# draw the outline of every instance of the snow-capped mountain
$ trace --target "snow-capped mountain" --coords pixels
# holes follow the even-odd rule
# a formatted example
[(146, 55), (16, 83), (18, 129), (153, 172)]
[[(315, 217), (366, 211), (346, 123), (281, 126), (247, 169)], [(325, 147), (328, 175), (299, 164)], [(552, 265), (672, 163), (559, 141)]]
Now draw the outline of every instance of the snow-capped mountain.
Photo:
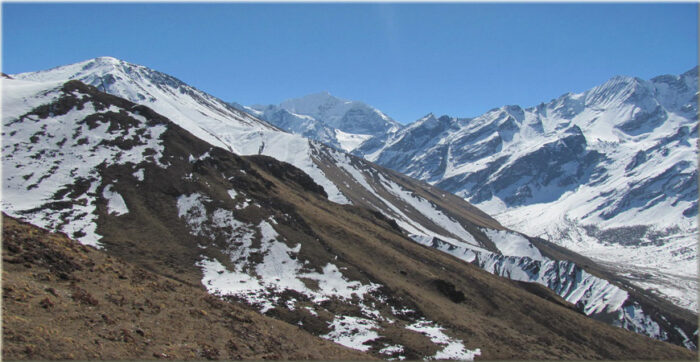
[(71, 79), (79, 80), (84, 83), (96, 87), (100, 90), (126, 99), (136, 103), (147, 105), (170, 118), (199, 138), (217, 146), (226, 148), (230, 147), (231, 142), (219, 139), (219, 133), (232, 134), (254, 130), (273, 131), (278, 129), (249, 115), (212, 96), (186, 84), (176, 78), (140, 65), (133, 64), (110, 57), (100, 57), (86, 61), (42, 71), (13, 75), (17, 79), (45, 82), (52, 81), (64, 82)]
[(363, 142), (370, 138), (393, 133), (400, 129), (401, 125), (377, 109), (358, 101), (351, 101), (335, 97), (326, 91), (293, 99), (287, 100), (278, 105), (268, 105), (238, 106), (242, 109), (287, 131), (310, 138), (349, 152), (356, 148)]
[[(108, 57), (103, 57), (75, 64), (55, 68), (45, 71), (12, 75), (18, 80), (49, 82), (72, 79), (79, 80), (94, 86), (103, 91), (149, 107), (168, 118), (202, 140), (240, 155), (267, 155), (299, 167), (323, 187), (330, 200), (337, 203), (361, 205), (384, 212), (412, 234), (473, 243), (470, 237), (465, 237), (460, 223), (469, 224), (471, 219), (491, 220), (491, 227), (498, 227), (487, 215), (470, 206), (454, 207), (452, 201), (459, 199), (428, 187), (425, 198), (417, 204), (410, 195), (394, 191), (401, 188), (389, 182), (394, 180), (399, 186), (411, 180), (402, 180), (400, 175), (389, 173), (365, 161), (295, 134), (285, 132), (236, 109), (220, 100), (185, 84), (175, 78), (148, 68)], [(378, 174), (384, 178), (381, 183)], [(457, 222), (449, 220), (454, 217)]]
[[(317, 208), (348, 209), (327, 201), (325, 192), (310, 177), (294, 167), (267, 157), (256, 156), (246, 160), (197, 138), (149, 108), (100, 92), (77, 81), (40, 83), (20, 80), (4, 83), (3, 156), (3, 211), (43, 227), (63, 232), (76, 239), (195, 285), (201, 283), (213, 294), (244, 302), (264, 313), (286, 320), (278, 313), (287, 313), (288, 322), (302, 326), (308, 320), (307, 330), (316, 335), (362, 351), (372, 350), (377, 357), (401, 356), (470, 359), (480, 354), (479, 348), (466, 348), (466, 338), (444, 333), (442, 325), (419, 311), (410, 301), (390, 292), (383, 282), (357, 266), (338, 242), (362, 243), (360, 236), (349, 234), (345, 223), (357, 223), (376, 232), (388, 233), (387, 239), (405, 238), (393, 229), (387, 219), (356, 209), (346, 210), (343, 218), (336, 219), (338, 211)], [(411, 336), (428, 330), (431, 337), (422, 347), (407, 338), (384, 333), (390, 324)], [(326, 219), (326, 231), (319, 227), (313, 215)], [(342, 234), (333, 238), (327, 231)]]
[[(13, 75), (17, 80), (3, 80), (3, 211), (48, 229), (62, 231), (84, 243), (104, 247), (176, 276), (180, 267), (190, 270), (189, 282), (203, 282), (211, 292), (238, 299), (281, 317), (300, 308), (295, 301), (338, 300), (359, 306), (352, 295), (359, 295), (361, 312), (339, 315), (340, 308), (316, 334), (360, 348), (381, 337), (375, 331), (385, 330), (401, 310), (416, 311), (414, 304), (427, 316), (424, 301), (401, 302), (385, 313), (373, 308), (392, 295), (373, 293), (377, 280), (396, 273), (396, 269), (381, 271), (377, 256), (357, 255), (345, 264), (330, 262), (332, 256), (346, 258), (356, 253), (353, 242), (373, 250), (383, 250), (383, 242), (397, 241), (397, 250), (410, 250), (411, 259), (442, 258), (449, 254), (503, 277), (545, 285), (586, 315), (647, 335), (694, 349), (697, 343), (697, 324), (693, 318), (651, 299), (638, 289), (607, 277), (600, 268), (572, 253), (559, 251), (543, 242), (504, 229), (498, 222), (458, 197), (324, 145), (281, 130), (224, 104), (219, 100), (159, 72), (111, 58), (101, 58), (42, 72)], [(476, 349), (450, 343), (454, 337), (425, 331), (443, 330), (438, 325), (448, 320), (434, 316), (427, 319), (405, 319), (407, 329), (424, 331), (462, 357), (474, 356)], [(425, 357), (438, 356), (439, 349), (412, 355), (401, 352), (411, 344), (407, 340), (398, 345), (373, 345), (379, 355)], [(443, 278), (435, 263), (420, 272), (438, 279), (440, 293), (454, 296), (456, 274)], [(87, 87), (60, 77), (76, 78), (96, 84), (98, 89)], [(317, 264), (312, 271), (296, 260), (307, 260)], [(378, 254), (384, 259), (400, 255), (390, 251)], [(235, 155), (260, 155), (241, 162)], [(138, 231), (130, 223), (144, 225)], [(126, 234), (135, 241), (124, 242)]]
[(385, 142), (368, 141), (355, 152), (374, 162), (428, 182), (462, 197), (489, 213), (506, 226), (533, 236), (538, 236), (604, 263), (623, 277), (641, 287), (648, 288), (681, 306), (697, 313), (698, 119), (697, 114), (698, 72), (697, 68), (678, 76), (665, 75), (648, 80), (629, 77), (616, 77), (597, 87), (579, 94), (566, 94), (548, 103), (525, 109), (518, 106), (504, 106), (472, 119), (426, 116), (393, 135)]

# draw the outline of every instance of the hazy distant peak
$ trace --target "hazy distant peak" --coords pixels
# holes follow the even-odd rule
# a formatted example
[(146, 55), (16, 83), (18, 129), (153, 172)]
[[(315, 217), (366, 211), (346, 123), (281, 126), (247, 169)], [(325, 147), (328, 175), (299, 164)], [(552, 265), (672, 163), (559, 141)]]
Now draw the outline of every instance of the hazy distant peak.
[(321, 92), (309, 94), (298, 98), (294, 98), (283, 101), (279, 106), (291, 112), (303, 114), (315, 114), (325, 110), (345, 104), (349, 104), (352, 102), (338, 98), (332, 95), (327, 91), (323, 91)]
[(693, 77), (697, 78), (698, 76), (698, 66), (695, 66), (681, 75), (681, 77)]
[(430, 119), (434, 119), (435, 117), (435, 115), (431, 112), (429, 112), (429, 113), (417, 120), (416, 122), (421, 122), (426, 121)]

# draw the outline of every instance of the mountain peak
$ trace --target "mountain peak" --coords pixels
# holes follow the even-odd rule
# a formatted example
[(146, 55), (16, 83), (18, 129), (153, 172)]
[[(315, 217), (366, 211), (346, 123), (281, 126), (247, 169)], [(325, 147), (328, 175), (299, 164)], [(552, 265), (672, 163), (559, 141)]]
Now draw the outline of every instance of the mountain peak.
[(422, 129), (431, 130), (436, 128), (442, 123), (448, 123), (451, 118), (446, 115), (440, 116), (439, 118), (433, 113), (431, 112), (414, 122), (408, 127), (411, 129)]
[[(135, 67), (137, 66), (110, 56), (103, 56), (85, 60), (70, 64), (56, 67), (46, 70), (35, 72), (31, 72), (16, 74), (14, 78), (41, 81), (52, 81), (68, 79), (79, 79), (90, 75), (97, 76), (101, 76), (119, 71), (122, 67), (129, 66)], [(84, 82), (91, 83), (86, 78)]]
[(618, 75), (611, 78), (604, 83), (586, 92), (586, 99), (585, 104), (590, 105), (596, 104), (599, 106), (609, 106), (613, 104), (617, 104), (622, 103), (634, 97), (637, 93), (646, 91), (645, 81), (640, 78), (627, 76)]
[(110, 56), (100, 56), (93, 58), (89, 59), (68, 65), (63, 66), (65, 67), (69, 67), (81, 65), (84, 66), (96, 66), (94, 65), (102, 66), (113, 67), (125, 65), (136, 66), (136, 65), (120, 59)]
[(698, 76), (698, 71), (699, 67), (697, 66), (695, 66), (681, 75), (681, 77), (693, 77), (697, 78)]
[(326, 99), (330, 98), (335, 99), (339, 99), (331, 94), (329, 91), (325, 90), (322, 91), (308, 94), (301, 97), (295, 98), (292, 99)]
[(385, 132), (392, 127), (396, 126), (396, 122), (380, 111), (360, 101), (353, 101), (336, 97), (332, 95), (327, 90), (297, 98), (289, 99), (281, 103), (279, 107), (297, 115), (307, 116), (312, 118), (326, 126), (334, 128), (344, 132), (367, 135)]
[(415, 122), (419, 123), (418, 122), (426, 121), (432, 118), (436, 118), (436, 117), (433, 112), (429, 112), (429, 113), (422, 117)]
[(105, 64), (119, 64), (123, 62), (125, 62), (124, 61), (111, 56), (101, 56), (93, 59), (91, 60), (93, 61)]
[(312, 93), (298, 98), (294, 98), (283, 101), (280, 105), (283, 108), (291, 112), (301, 114), (308, 114), (317, 113), (323, 109), (328, 109), (338, 105), (347, 104), (352, 102), (332, 96), (329, 91), (320, 91), (322, 92)]
[(81, 62), (66, 66), (65, 67), (69, 69), (76, 68), (80, 69), (82, 71), (93, 71), (98, 70), (102, 72), (112, 72), (117, 70), (124, 66), (132, 65), (129, 63), (113, 57), (107, 56), (98, 57)]
[(312, 95), (316, 94), (317, 95), (321, 95), (329, 97), (332, 97), (331, 93), (329, 91), (325, 90), (323, 90), (323, 91), (315, 93), (310, 94)]

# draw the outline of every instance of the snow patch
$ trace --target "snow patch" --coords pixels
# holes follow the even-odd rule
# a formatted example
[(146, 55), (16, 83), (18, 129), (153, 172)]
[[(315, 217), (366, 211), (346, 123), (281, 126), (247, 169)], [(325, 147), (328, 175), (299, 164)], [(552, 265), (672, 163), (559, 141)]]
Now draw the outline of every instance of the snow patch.
[(113, 186), (111, 184), (104, 188), (103, 192), (103, 196), (107, 201), (108, 213), (113, 215), (120, 216), (128, 213), (129, 211), (125, 202), (120, 194), (113, 190)]
[[(400, 345), (387, 345), (387, 346), (379, 350), (379, 354), (392, 355), (399, 354), (404, 352), (404, 347)], [(400, 360), (404, 360), (406, 358), (403, 356), (398, 356), (399, 361)]]
[(353, 349), (359, 350), (364, 352), (368, 350), (372, 347), (365, 344), (380, 337), (375, 330), (379, 327), (373, 320), (363, 318), (348, 316), (336, 316), (333, 321), (328, 324), (333, 330), (325, 335), (319, 336), (323, 338), (334, 341), (334, 342)]
[(482, 229), (489, 239), (493, 242), (503, 255), (507, 256), (528, 257), (534, 260), (538, 260), (543, 261), (544, 259), (539, 250), (530, 243), (526, 238), (519, 234), (505, 230)]
[(336, 139), (339, 143), (342, 149), (347, 152), (350, 152), (357, 148), (360, 144), (372, 137), (372, 135), (364, 134), (359, 134), (347, 133), (335, 128), (335, 133)]
[(474, 360), (475, 357), (481, 355), (481, 352), (479, 348), (472, 350), (466, 348), (463, 341), (455, 338), (452, 338), (443, 333), (443, 328), (433, 322), (422, 319), (406, 327), (406, 329), (421, 333), (429, 338), (433, 343), (445, 346), (429, 359), (443, 359), (466, 360)]
[(138, 170), (132, 174), (138, 181), (144, 181), (144, 169), (140, 169)]
[[(377, 289), (378, 285), (347, 280), (335, 264), (327, 263), (320, 272), (304, 270), (304, 265), (299, 260), (297, 256), (301, 248), (301, 243), (290, 248), (272, 226), (277, 222), (273, 219), (261, 221), (257, 227), (238, 221), (232, 211), (221, 209), (208, 213), (205, 204), (211, 200), (199, 194), (181, 195), (177, 201), (178, 215), (188, 223), (194, 235), (207, 236), (219, 235), (231, 241), (230, 260), (236, 268), (232, 271), (224, 270), (220, 267), (221, 263), (212, 259), (205, 258), (198, 264), (203, 270), (205, 278), (203, 282), (212, 293), (223, 295), (235, 295), (246, 299), (253, 304), (265, 300), (276, 300), (278, 294), (287, 289), (296, 291), (307, 296), (317, 304), (331, 297), (345, 299), (360, 298)], [(318, 289), (313, 290), (306, 286), (302, 279), (317, 281)], [(237, 284), (227, 289), (225, 283), (216, 280), (232, 281), (237, 280)], [(259, 235), (260, 247), (252, 247), (255, 234)], [(262, 261), (249, 259), (253, 254), (262, 255)]]
[(181, 195), (177, 200), (178, 217), (185, 219), (189, 225), (193, 228), (193, 233), (196, 235), (203, 235), (202, 225), (207, 219), (207, 213), (203, 201), (209, 201), (208, 198), (198, 193), (194, 193), (189, 195)]

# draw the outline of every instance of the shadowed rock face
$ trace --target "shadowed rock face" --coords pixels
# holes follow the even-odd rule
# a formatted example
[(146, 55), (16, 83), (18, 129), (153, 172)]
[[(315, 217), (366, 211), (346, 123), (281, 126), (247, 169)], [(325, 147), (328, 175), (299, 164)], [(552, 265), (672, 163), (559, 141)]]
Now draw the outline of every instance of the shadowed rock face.
[(517, 162), (512, 162), (504, 167), (502, 163), (495, 162), (485, 169), (461, 179), (456, 183), (449, 179), (437, 183), (438, 188), (457, 188), (458, 183), (475, 185), (470, 191), (476, 195), (470, 200), (475, 203), (480, 203), (491, 199), (495, 196), (502, 200), (509, 206), (516, 206), (529, 204), (556, 201), (564, 192), (573, 191), (578, 185), (592, 182), (591, 178), (599, 178), (604, 175), (605, 169), (598, 168), (605, 157), (596, 151), (587, 151), (585, 138), (578, 127), (574, 126), (568, 135), (556, 141), (547, 144), (533, 152), (519, 158)]
[(675, 205), (682, 201), (686, 201), (690, 203), (689, 207), (683, 210), (683, 215), (689, 217), (697, 215), (697, 183), (698, 177), (697, 170), (690, 173), (686, 172), (693, 167), (689, 162), (682, 161), (656, 176), (636, 184), (630, 185), (630, 190), (616, 203), (614, 207), (600, 214), (603, 219), (609, 219), (623, 212), (634, 208), (649, 209), (667, 200), (671, 199)]

